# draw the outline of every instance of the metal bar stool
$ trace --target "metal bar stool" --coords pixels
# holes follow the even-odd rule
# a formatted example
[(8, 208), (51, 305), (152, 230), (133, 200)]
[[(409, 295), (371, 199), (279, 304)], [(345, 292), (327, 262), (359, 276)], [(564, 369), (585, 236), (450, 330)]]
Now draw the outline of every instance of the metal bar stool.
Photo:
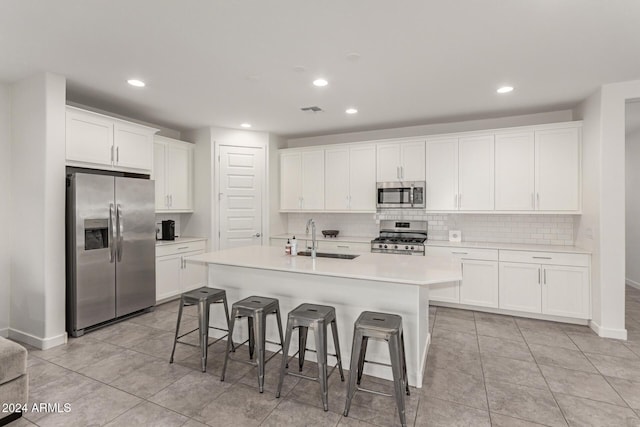
[[(258, 380), (260, 394), (264, 389), (264, 380), (265, 364), (275, 356), (282, 350), (283, 337), (279, 303), (277, 299), (258, 296), (252, 296), (232, 304), (232, 311), (230, 320), (229, 335), (223, 368), (220, 381), (224, 381), (228, 359), (258, 367)], [(230, 352), (235, 350), (232, 338), (236, 318), (242, 318), (247, 316), (248, 324), (248, 339), (239, 345), (242, 345), (248, 342), (250, 359), (253, 360), (254, 350), (257, 346), (258, 358), (257, 362), (241, 360), (230, 357)], [(277, 320), (280, 343), (266, 340), (266, 317), (270, 314), (275, 314)], [(277, 345), (282, 348), (265, 360), (265, 348), (266, 342)]]
[[(335, 309), (329, 306), (310, 304), (301, 304), (288, 314), (285, 343), (283, 349), (282, 363), (276, 397), (279, 399), (285, 375), (289, 375), (320, 382), (324, 410), (328, 412), (328, 378), (338, 366), (342, 382), (344, 377), (340, 352)], [(305, 351), (317, 352), (318, 377), (312, 377), (287, 371), (289, 360), (299, 354), (299, 371), (302, 371), (305, 358)], [(337, 365), (332, 368), (331, 372), (327, 373), (327, 327), (330, 323), (336, 353)], [(288, 355), (292, 332), (298, 327), (299, 339), (299, 349), (290, 359)], [(309, 327), (313, 330), (316, 344), (316, 350), (306, 349), (307, 336)]]
[[(401, 316), (392, 314), (365, 311), (359, 316), (354, 325), (354, 336), (351, 357), (349, 379), (344, 416), (348, 416), (349, 411), (353, 397), (357, 390), (390, 397), (393, 395), (359, 387), (363, 374), (364, 362), (385, 366), (391, 366), (394, 382), (394, 394), (402, 426), (406, 426), (405, 402), (404, 393), (410, 395), (407, 373), (402, 322)], [(366, 360), (365, 355), (369, 338), (377, 340), (383, 340), (388, 342), (391, 364), (387, 364)]]
[[(207, 355), (209, 346), (214, 344), (228, 336), (229, 329), (225, 329), (209, 326), (209, 308), (211, 304), (216, 304), (220, 303), (224, 304), (225, 316), (227, 323), (227, 328), (229, 328), (229, 314), (225, 290), (206, 287), (202, 287), (182, 294), (180, 304), (178, 315), (174, 342), (170, 360), (173, 364), (176, 345), (178, 343), (201, 348), (201, 360), (202, 372), (206, 372)], [(199, 327), (181, 335), (178, 335), (184, 306), (196, 305), (198, 306), (198, 315)], [(199, 345), (196, 345), (179, 340), (179, 339), (196, 331), (199, 330)], [(226, 334), (211, 343), (208, 343), (209, 328), (227, 332)]]

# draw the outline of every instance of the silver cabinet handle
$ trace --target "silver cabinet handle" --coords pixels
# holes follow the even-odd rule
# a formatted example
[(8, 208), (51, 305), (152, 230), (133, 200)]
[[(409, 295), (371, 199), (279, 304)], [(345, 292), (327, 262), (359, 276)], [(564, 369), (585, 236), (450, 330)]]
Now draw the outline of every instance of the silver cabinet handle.
[(401, 179), (404, 179), (404, 167), (402, 166), (400, 166), (400, 169)]
[(347, 245), (337, 245), (338, 248), (343, 248), (348, 249), (351, 247)]
[(536, 256), (531, 257), (534, 259), (540, 259), (551, 260), (552, 258), (552, 257)]
[(397, 166), (397, 178), (400, 179), (401, 179), (400, 172), (400, 166)]
[(183, 246), (185, 247), (180, 247), (176, 249), (178, 250), (182, 250), (190, 248), (187, 246)]
[(538, 210), (540, 207), (540, 198), (539, 193), (536, 193), (537, 205)]
[(452, 254), (461, 255), (466, 255), (469, 253), (465, 252), (452, 252)]
[(457, 210), (458, 206), (458, 195), (456, 194), (454, 194), (454, 206)]
[(108, 225), (110, 234), (109, 239), (108, 245), (109, 253), (109, 262), (112, 263), (114, 262), (114, 250), (115, 246), (114, 243), (114, 239), (116, 234), (114, 216), (114, 207), (113, 203), (109, 203), (109, 218)]
[(542, 283), (541, 282), (541, 270), (542, 269), (538, 268), (538, 284)]
[(116, 163), (119, 163), (119, 147), (116, 147)]
[(532, 209), (535, 209), (535, 202), (534, 193), (531, 193), (531, 203)]
[(546, 269), (544, 269), (543, 274), (543, 283), (545, 284), (547, 283), (546, 276)]
[(169, 197), (167, 194), (165, 197), (165, 205), (168, 209), (169, 207)]
[(116, 208), (116, 218), (118, 234), (117, 241), (117, 262), (121, 262), (122, 258), (123, 248), (123, 217), (121, 205), (117, 203)]

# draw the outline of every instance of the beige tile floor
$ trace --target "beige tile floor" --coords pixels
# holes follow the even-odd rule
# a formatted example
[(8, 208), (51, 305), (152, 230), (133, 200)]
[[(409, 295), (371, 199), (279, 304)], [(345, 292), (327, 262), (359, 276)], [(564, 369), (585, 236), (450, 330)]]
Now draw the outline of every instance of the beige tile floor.
[[(346, 387), (335, 374), (330, 379), (330, 412), (323, 412), (317, 383), (287, 377), (281, 399), (276, 399), (278, 356), (268, 365), (265, 394), (258, 394), (255, 368), (230, 362), (226, 382), (219, 382), (224, 346), (222, 342), (211, 347), (207, 374), (199, 371), (198, 349), (179, 345), (174, 365), (168, 364), (177, 309), (176, 302), (159, 306), (156, 311), (69, 341), (67, 345), (45, 351), (29, 350), (30, 402), (71, 402), (71, 412), (66, 414), (30, 413), (11, 425), (70, 426), (102, 425), (115, 426), (338, 426), (390, 426), (399, 424), (393, 399), (363, 393), (357, 394), (348, 419), (342, 416)], [(413, 389), (406, 408), (410, 425), (420, 426), (567, 426), (640, 426), (640, 291), (627, 287), (627, 325), (630, 339), (626, 342), (599, 338), (586, 327), (459, 310), (431, 307), (433, 340), (428, 359), (426, 377), (422, 389)], [(391, 391), (390, 383), (373, 378), (366, 378), (369, 387)], [(186, 314), (186, 327), (196, 327), (195, 314), (191, 308)], [(311, 375), (315, 364), (307, 363), (304, 368)], [(247, 356), (246, 346), (237, 354)]]

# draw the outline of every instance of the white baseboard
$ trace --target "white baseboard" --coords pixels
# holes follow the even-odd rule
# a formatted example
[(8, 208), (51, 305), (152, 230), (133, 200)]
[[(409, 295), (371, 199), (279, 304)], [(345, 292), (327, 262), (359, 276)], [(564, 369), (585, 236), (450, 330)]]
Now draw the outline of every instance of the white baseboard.
[(623, 329), (605, 328), (596, 323), (595, 321), (591, 320), (589, 323), (590, 328), (597, 334), (601, 337), (606, 338), (610, 338), (623, 340), (627, 340), (627, 330)]
[(66, 344), (67, 340), (67, 334), (66, 332), (57, 336), (45, 338), (41, 338), (9, 327), (8, 333), (8, 337), (12, 339), (32, 346), (42, 350), (46, 350), (61, 345)]
[(626, 285), (627, 285), (640, 290), (640, 283), (632, 280), (628, 278), (626, 278), (625, 281)]
[(4, 328), (0, 329), (0, 337), (8, 338), (9, 335), (8, 330), (9, 332), (9, 328)]

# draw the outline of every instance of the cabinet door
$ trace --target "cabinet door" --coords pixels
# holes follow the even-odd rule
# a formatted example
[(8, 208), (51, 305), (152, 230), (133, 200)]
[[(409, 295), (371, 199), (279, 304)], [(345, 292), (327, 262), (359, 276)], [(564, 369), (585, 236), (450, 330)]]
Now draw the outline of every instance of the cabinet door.
[(293, 153), (289, 152), (280, 153), (280, 210), (301, 210), (302, 185), (301, 154), (298, 152)]
[(345, 210), (349, 209), (349, 203), (350, 187), (349, 183), (350, 171), (350, 160), (348, 148), (338, 148), (334, 149), (325, 149), (325, 171), (324, 175), (325, 183), (325, 210)]
[(448, 138), (444, 139), (427, 141), (426, 146), (426, 210), (457, 210), (458, 176), (458, 142), (457, 138)]
[(498, 262), (492, 261), (468, 260), (462, 260), (462, 267), (463, 279), (460, 283), (460, 303), (465, 304), (497, 308), (499, 303)]
[(180, 282), (181, 278), (181, 269), (182, 259), (180, 255), (173, 256), (157, 257), (156, 260), (156, 302), (179, 294), (183, 291), (182, 290)]
[(349, 162), (350, 162), (349, 170), (350, 196), (349, 201), (351, 210), (375, 212), (376, 208), (376, 150), (375, 145), (367, 145), (365, 146), (352, 147), (350, 150)]
[(425, 181), (425, 141), (413, 141), (401, 143), (401, 170), (400, 172), (402, 181)]
[(377, 155), (376, 166), (377, 174), (377, 181), (381, 182), (398, 181), (400, 180), (401, 150), (399, 143), (385, 143), (383, 144), (378, 144), (376, 149)]
[[(180, 281), (183, 293), (184, 292), (195, 289), (207, 285), (207, 280), (206, 276), (207, 270), (207, 265), (203, 263), (191, 263), (184, 261), (180, 273)], [(186, 253), (181, 257), (181, 261), (191, 256), (202, 254), (205, 251), (199, 251), (195, 252), (190, 252)]]
[(324, 150), (315, 150), (313, 151), (305, 151), (301, 153), (302, 185), (302, 210), (324, 210)]
[(458, 204), (459, 210), (494, 210), (494, 135), (487, 136), (467, 137), (459, 139), (459, 156), (458, 171), (459, 177)]
[(542, 313), (546, 314), (576, 318), (586, 319), (590, 319), (590, 302), (589, 269), (585, 267), (555, 266), (544, 265), (543, 267), (542, 290)]
[(458, 281), (453, 282), (440, 283), (429, 285), (429, 299), (432, 301), (446, 302), (453, 303), (460, 303), (460, 286)]
[(528, 312), (541, 313), (541, 266), (537, 264), (499, 262), (499, 308), (513, 310)]
[(66, 112), (66, 159), (72, 161), (84, 162), (107, 166), (112, 166), (113, 132), (113, 122), (106, 118), (86, 112), (68, 108)]
[(193, 209), (192, 200), (192, 182), (193, 148), (186, 144), (170, 144), (167, 145), (167, 193), (169, 196), (170, 210), (188, 211)]
[(166, 189), (166, 170), (167, 152), (165, 143), (154, 143), (154, 155), (153, 178), (155, 182), (155, 207), (156, 211), (165, 210), (169, 207)]
[(580, 211), (580, 135), (578, 127), (552, 130), (535, 131), (536, 194), (537, 209), (547, 211)]
[(131, 124), (119, 122), (115, 122), (114, 127), (114, 133), (115, 159), (114, 163), (117, 167), (138, 169), (146, 171), (151, 171), (153, 158), (153, 132), (150, 132), (148, 128), (141, 127)]
[(496, 135), (495, 140), (495, 210), (507, 210), (511, 211), (522, 210), (535, 210), (534, 195), (535, 163), (534, 132), (529, 132), (512, 134)]

